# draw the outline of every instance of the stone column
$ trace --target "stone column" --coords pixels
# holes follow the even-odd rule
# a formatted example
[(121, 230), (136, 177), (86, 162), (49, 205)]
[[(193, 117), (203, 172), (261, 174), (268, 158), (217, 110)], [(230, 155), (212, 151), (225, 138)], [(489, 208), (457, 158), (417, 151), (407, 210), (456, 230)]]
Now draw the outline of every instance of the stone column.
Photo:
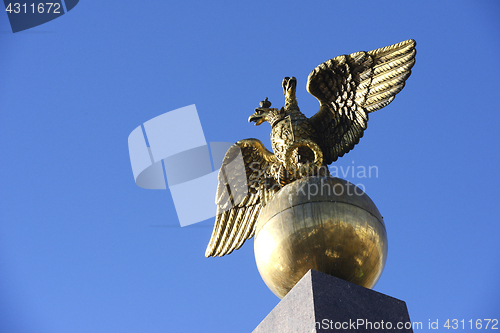
[(282, 333), (299, 332), (304, 333), (327, 332), (413, 332), (407, 308), (405, 302), (378, 292), (360, 286), (314, 270), (310, 270), (304, 276), (253, 331), (255, 333)]

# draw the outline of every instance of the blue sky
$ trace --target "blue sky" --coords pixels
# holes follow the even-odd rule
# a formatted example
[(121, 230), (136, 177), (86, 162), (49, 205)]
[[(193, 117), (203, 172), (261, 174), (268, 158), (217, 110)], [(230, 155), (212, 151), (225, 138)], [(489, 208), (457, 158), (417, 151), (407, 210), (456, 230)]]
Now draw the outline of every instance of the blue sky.
[(497, 1), (368, 1), (250, 2), (107, 2), (82, 0), (71, 12), (43, 25), (13, 35), (6, 14), (0, 20), (0, 121), (0, 173), (0, 332), (251, 332), (279, 301), (260, 278), (253, 255), (253, 239), (228, 257), (205, 259), (204, 254), (214, 219), (181, 229), (169, 190), (144, 190), (134, 184), (126, 140), (131, 131), (144, 122), (170, 110), (196, 103), (207, 142), (231, 142), (250, 137), (258, 138), (270, 149), (268, 125), (248, 125), (247, 118), (266, 96), (277, 108), (283, 104), (281, 81), (287, 75), (298, 79), (297, 97), (302, 111), (310, 117), (319, 109), (316, 99), (304, 90), (308, 73), (318, 64), (337, 55), (378, 48), (412, 38), (417, 41), (417, 61), (407, 85), (391, 105), (371, 115), (367, 131), (356, 148), (337, 162), (336, 166), (378, 166), (378, 177), (365, 178), (345, 177), (356, 184), (362, 184), (383, 215), (390, 243), (386, 267), (374, 290), (406, 301), (412, 321), (438, 321), (500, 318), (499, 166), (498, 101), (500, 5)]

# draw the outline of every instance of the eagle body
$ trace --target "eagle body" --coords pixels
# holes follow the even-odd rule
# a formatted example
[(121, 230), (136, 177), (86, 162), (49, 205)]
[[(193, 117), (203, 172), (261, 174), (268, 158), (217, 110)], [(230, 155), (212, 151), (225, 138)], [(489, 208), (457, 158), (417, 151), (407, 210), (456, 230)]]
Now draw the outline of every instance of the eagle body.
[[(299, 109), (295, 94), (297, 80), (293, 77), (285, 77), (282, 83), (286, 104), (280, 109), (270, 108), (271, 104), (266, 98), (248, 119), (258, 125), (267, 122), (271, 125), (271, 153), (258, 139), (247, 139), (239, 141), (228, 150), (224, 158), (219, 174), (219, 183), (216, 195), (217, 213), (213, 231), (205, 256), (222, 256), (240, 248), (245, 241), (254, 235), (256, 224), (263, 206), (284, 186), (299, 179), (312, 175), (329, 176), (327, 166), (351, 150), (359, 141), (367, 127), (369, 113), (376, 111), (388, 105), (403, 88), (415, 62), (415, 41), (410, 39), (393, 45), (366, 52), (362, 51), (333, 58), (319, 65), (309, 74), (306, 89), (320, 102), (320, 109), (313, 117), (307, 118)], [(243, 163), (234, 163), (240, 156)]]
[[(297, 179), (302, 178), (301, 173), (300, 166), (305, 165), (311, 165), (315, 158), (314, 152), (308, 146), (315, 145), (318, 140), (316, 133), (314, 129), (309, 122), (309, 120), (297, 107), (290, 110), (285, 110), (285, 117), (273, 126), (271, 132), (271, 145), (281, 170), (287, 170), (285, 179), (283, 174), (280, 176), (275, 175), (275, 180), (283, 186)], [(287, 154), (291, 151), (290, 161), (287, 161)], [(287, 168), (287, 162), (293, 162), (289, 165)]]

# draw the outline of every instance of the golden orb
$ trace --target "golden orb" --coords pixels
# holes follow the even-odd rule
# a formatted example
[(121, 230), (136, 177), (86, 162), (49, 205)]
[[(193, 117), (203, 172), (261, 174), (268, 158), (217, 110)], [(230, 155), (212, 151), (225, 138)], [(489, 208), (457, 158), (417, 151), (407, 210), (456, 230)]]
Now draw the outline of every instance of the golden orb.
[(360, 188), (345, 180), (331, 177), (305, 177), (285, 186), (266, 204), (257, 222), (254, 247), (257, 266), (262, 278), (271, 291), (280, 298), (284, 297), (309, 270), (313, 269), (371, 289), (377, 282), (383, 270), (387, 255), (387, 236), (383, 219), (374, 203)]

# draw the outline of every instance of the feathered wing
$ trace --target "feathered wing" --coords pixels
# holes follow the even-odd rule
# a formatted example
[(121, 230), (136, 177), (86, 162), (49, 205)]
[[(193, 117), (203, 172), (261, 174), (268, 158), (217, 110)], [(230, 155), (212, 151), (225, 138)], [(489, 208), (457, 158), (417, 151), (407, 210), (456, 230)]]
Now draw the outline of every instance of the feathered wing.
[(234, 250), (239, 249), (247, 239), (253, 237), (255, 230), (255, 225), (262, 209), (261, 198), (264, 194), (268, 195), (277, 188), (273, 178), (266, 178), (266, 171), (273, 163), (277, 163), (276, 157), (266, 149), (260, 140), (254, 139), (240, 140), (226, 152), (218, 177), (219, 181), (216, 197), (217, 211), (213, 232), (205, 253), (205, 257), (216, 256), (222, 256), (230, 253)]
[(367, 126), (368, 114), (382, 108), (391, 103), (397, 93), (402, 90), (415, 62), (416, 48), (416, 42), (410, 39), (393, 45), (367, 52), (358, 52), (348, 55), (342, 55), (329, 60), (316, 67), (309, 75), (307, 85), (307, 90), (320, 101), (320, 111), (310, 118), (310, 122), (317, 132), (324, 155), (324, 163), (329, 164), (348, 152), (359, 142)]

